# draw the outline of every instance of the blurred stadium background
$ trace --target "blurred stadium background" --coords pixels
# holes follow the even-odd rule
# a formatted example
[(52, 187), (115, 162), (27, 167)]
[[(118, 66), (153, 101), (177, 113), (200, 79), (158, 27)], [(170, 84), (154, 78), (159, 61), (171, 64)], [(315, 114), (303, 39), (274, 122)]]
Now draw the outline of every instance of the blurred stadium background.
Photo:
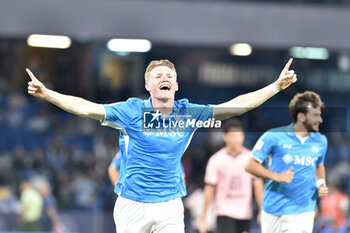
[[(44, 84), (62, 93), (80, 96), (98, 103), (110, 103), (125, 100), (129, 97), (149, 98), (144, 86), (143, 72), (150, 60), (166, 58), (174, 62), (178, 73), (179, 89), (176, 99), (187, 98), (192, 102), (203, 104), (209, 103), (216, 104), (227, 100), (239, 94), (258, 89), (275, 80), (289, 57), (295, 57), (292, 67), (298, 74), (298, 83), (274, 97), (260, 108), (242, 117), (247, 133), (245, 145), (250, 149), (263, 131), (272, 127), (289, 123), (288, 103), (294, 94), (306, 90), (313, 90), (319, 93), (326, 105), (322, 132), (328, 136), (329, 144), (326, 160), (329, 185), (339, 186), (345, 195), (350, 195), (350, 148), (349, 113), (350, 85), (350, 0), (253, 0), (247, 1), (211, 0), (179, 1), (135, 0), (131, 1), (111, 0), (70, 1), (22, 0), (0, 0), (0, 232), (14, 231), (18, 229), (18, 217), (20, 213), (20, 182), (35, 175), (43, 175), (50, 182), (60, 215), (69, 231), (85, 233), (114, 232), (112, 210), (116, 196), (107, 175), (107, 167), (118, 150), (118, 131), (100, 126), (98, 122), (73, 116), (43, 101), (35, 99), (27, 94), (27, 84), (29, 80), (24, 69), (28, 66)], [(196, 133), (182, 160), (186, 174), (188, 193), (202, 187), (205, 168), (208, 159), (223, 143), (220, 132), (207, 130)], [(45, 48), (29, 46), (28, 36), (33, 34), (62, 35), (70, 37), (71, 43), (66, 49)], [(111, 51), (106, 42), (114, 38), (147, 39), (151, 44), (151, 49), (143, 52), (125, 52)], [(186, 233), (192, 233), (190, 215), (186, 212)], [(237, 43), (248, 43), (236, 51), (232, 46)], [(324, 224), (318, 220), (316, 227)]]

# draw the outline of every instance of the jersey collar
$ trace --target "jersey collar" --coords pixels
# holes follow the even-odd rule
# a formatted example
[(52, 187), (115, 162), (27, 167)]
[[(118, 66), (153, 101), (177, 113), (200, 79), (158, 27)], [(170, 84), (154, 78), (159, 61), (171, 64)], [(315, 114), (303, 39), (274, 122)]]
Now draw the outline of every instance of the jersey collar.
[(148, 100), (145, 100), (145, 107), (148, 108), (152, 108), (153, 110), (152, 102), (151, 101), (151, 97), (149, 97)]
[[(292, 123), (288, 125), (287, 128), (287, 133), (289, 136), (293, 136), (297, 137), (296, 136), (294, 128), (294, 123)], [(310, 132), (310, 136), (309, 136), (310, 138), (316, 135), (315, 134), (314, 132)]]
[[(171, 115), (173, 115), (178, 113), (179, 111), (179, 105), (178, 101), (174, 101), (174, 105), (172, 113), (168, 114)], [(151, 97), (148, 98), (148, 99), (144, 101), (145, 103), (145, 107), (150, 109), (154, 110), (152, 104)]]
[(295, 123), (292, 123), (288, 125), (287, 128), (287, 134), (291, 136), (294, 135), (295, 135), (294, 124)]

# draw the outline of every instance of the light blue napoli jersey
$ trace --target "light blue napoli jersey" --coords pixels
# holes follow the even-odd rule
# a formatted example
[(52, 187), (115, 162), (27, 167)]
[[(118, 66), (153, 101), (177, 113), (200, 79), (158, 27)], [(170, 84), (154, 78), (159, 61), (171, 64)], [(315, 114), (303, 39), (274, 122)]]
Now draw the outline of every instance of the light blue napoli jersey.
[[(188, 146), (197, 126), (194, 122), (204, 122), (213, 117), (213, 106), (207, 105), (198, 105), (189, 103), (187, 99), (183, 99), (175, 102), (173, 112), (167, 117), (174, 120), (180, 115), (189, 118), (190, 127), (183, 127), (173, 120), (167, 120), (154, 113), (150, 114), (147, 110), (152, 109), (151, 99), (143, 100), (136, 98), (131, 98), (126, 101), (111, 105), (104, 105), (106, 113), (106, 119), (102, 124), (121, 130), (124, 140), (124, 145), (122, 153), (121, 151), (123, 175), (115, 188), (115, 192), (119, 195), (132, 200), (143, 202), (159, 202), (171, 200), (186, 195), (186, 191), (185, 186), (181, 177), (181, 157)], [(145, 130), (145, 126), (153, 123), (158, 125), (151, 130)]]
[[(120, 149), (115, 156), (112, 161), (112, 164), (117, 171), (118, 169), (119, 174), (119, 178), (118, 182), (122, 182), (124, 181), (125, 171), (125, 161), (122, 161), (122, 158), (126, 159), (126, 156), (122, 156), (122, 153), (125, 153), (125, 147), (124, 138), (122, 134), (121, 133), (119, 141), (119, 145)], [(182, 163), (180, 163), (180, 179), (185, 179), (185, 172)], [(186, 190), (185, 184), (182, 181), (181, 185), (183, 185), (182, 190)]]
[(294, 129), (294, 124), (283, 127), (275, 128), (264, 133), (253, 148), (252, 153), (255, 158), (261, 162), (265, 161), (270, 170), (277, 173), (281, 173), (293, 166), (294, 177), (291, 183), (281, 183), (266, 179), (262, 209), (266, 212), (277, 216), (302, 213), (309, 211), (314, 211), (316, 207), (317, 191), (315, 173), (317, 167), (323, 164), (327, 148), (327, 140), (325, 136), (319, 133), (310, 133), (310, 137), (303, 143), (296, 136)]

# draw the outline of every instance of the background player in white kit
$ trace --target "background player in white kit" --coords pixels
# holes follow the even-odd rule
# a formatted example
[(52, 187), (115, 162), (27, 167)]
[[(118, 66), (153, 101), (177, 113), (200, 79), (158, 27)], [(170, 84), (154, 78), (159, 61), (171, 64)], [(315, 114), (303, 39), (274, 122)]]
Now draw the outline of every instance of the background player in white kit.
[[(252, 151), (252, 156), (249, 160), (246, 166), (246, 170), (255, 175), (266, 179), (262, 209), (263, 209), (261, 219), (262, 233), (312, 233), (315, 213), (317, 196), (324, 197), (329, 193), (325, 183), (325, 168), (323, 164), (327, 148), (327, 140), (325, 136), (319, 133), (319, 126), (322, 122), (321, 113), (322, 102), (319, 95), (311, 91), (307, 91), (300, 94), (296, 94), (289, 104), (290, 113), (293, 123), (287, 126), (272, 129), (263, 134), (256, 144)], [(260, 163), (268, 159), (269, 168), (266, 168)]]
[(152, 132), (148, 133), (144, 131), (143, 124), (144, 109), (152, 109), (155, 113), (154, 117), (166, 120), (180, 113), (197, 122), (205, 121), (214, 117), (218, 119), (226, 119), (236, 115), (240, 115), (260, 105), (279, 91), (285, 89), (297, 80), (293, 70), (288, 70), (293, 60), (290, 59), (275, 82), (257, 91), (239, 96), (227, 102), (217, 105), (199, 105), (189, 103), (187, 99), (175, 101), (175, 93), (178, 89), (177, 76), (176, 70), (173, 64), (167, 60), (152, 61), (145, 70), (145, 89), (150, 92), (150, 97), (147, 101), (132, 97), (125, 102), (109, 105), (97, 104), (78, 97), (61, 94), (47, 88), (27, 69), (28, 74), (32, 80), (28, 84), (28, 93), (36, 97), (41, 98), (73, 114), (102, 121), (104, 125), (110, 126), (120, 130), (125, 140), (125, 153), (122, 153), (122, 160), (125, 165), (122, 172), (126, 175), (121, 176), (115, 188), (115, 192), (119, 195), (114, 210), (114, 218), (118, 233), (147, 233), (151, 232), (176, 233), (184, 232), (183, 209), (181, 198), (187, 193), (179, 169), (181, 158), (193, 135), (195, 128), (186, 129), (186, 131), (174, 134), (163, 133), (159, 135)]

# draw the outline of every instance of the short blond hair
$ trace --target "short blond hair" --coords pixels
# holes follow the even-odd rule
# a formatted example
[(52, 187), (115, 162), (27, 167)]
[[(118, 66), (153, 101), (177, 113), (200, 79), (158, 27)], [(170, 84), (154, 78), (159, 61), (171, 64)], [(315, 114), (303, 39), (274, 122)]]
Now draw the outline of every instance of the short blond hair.
[(145, 82), (147, 82), (149, 78), (150, 72), (155, 68), (160, 66), (164, 66), (170, 68), (175, 74), (175, 79), (177, 75), (175, 67), (173, 63), (166, 59), (163, 60), (155, 60), (151, 61), (147, 67), (144, 75), (145, 79)]

